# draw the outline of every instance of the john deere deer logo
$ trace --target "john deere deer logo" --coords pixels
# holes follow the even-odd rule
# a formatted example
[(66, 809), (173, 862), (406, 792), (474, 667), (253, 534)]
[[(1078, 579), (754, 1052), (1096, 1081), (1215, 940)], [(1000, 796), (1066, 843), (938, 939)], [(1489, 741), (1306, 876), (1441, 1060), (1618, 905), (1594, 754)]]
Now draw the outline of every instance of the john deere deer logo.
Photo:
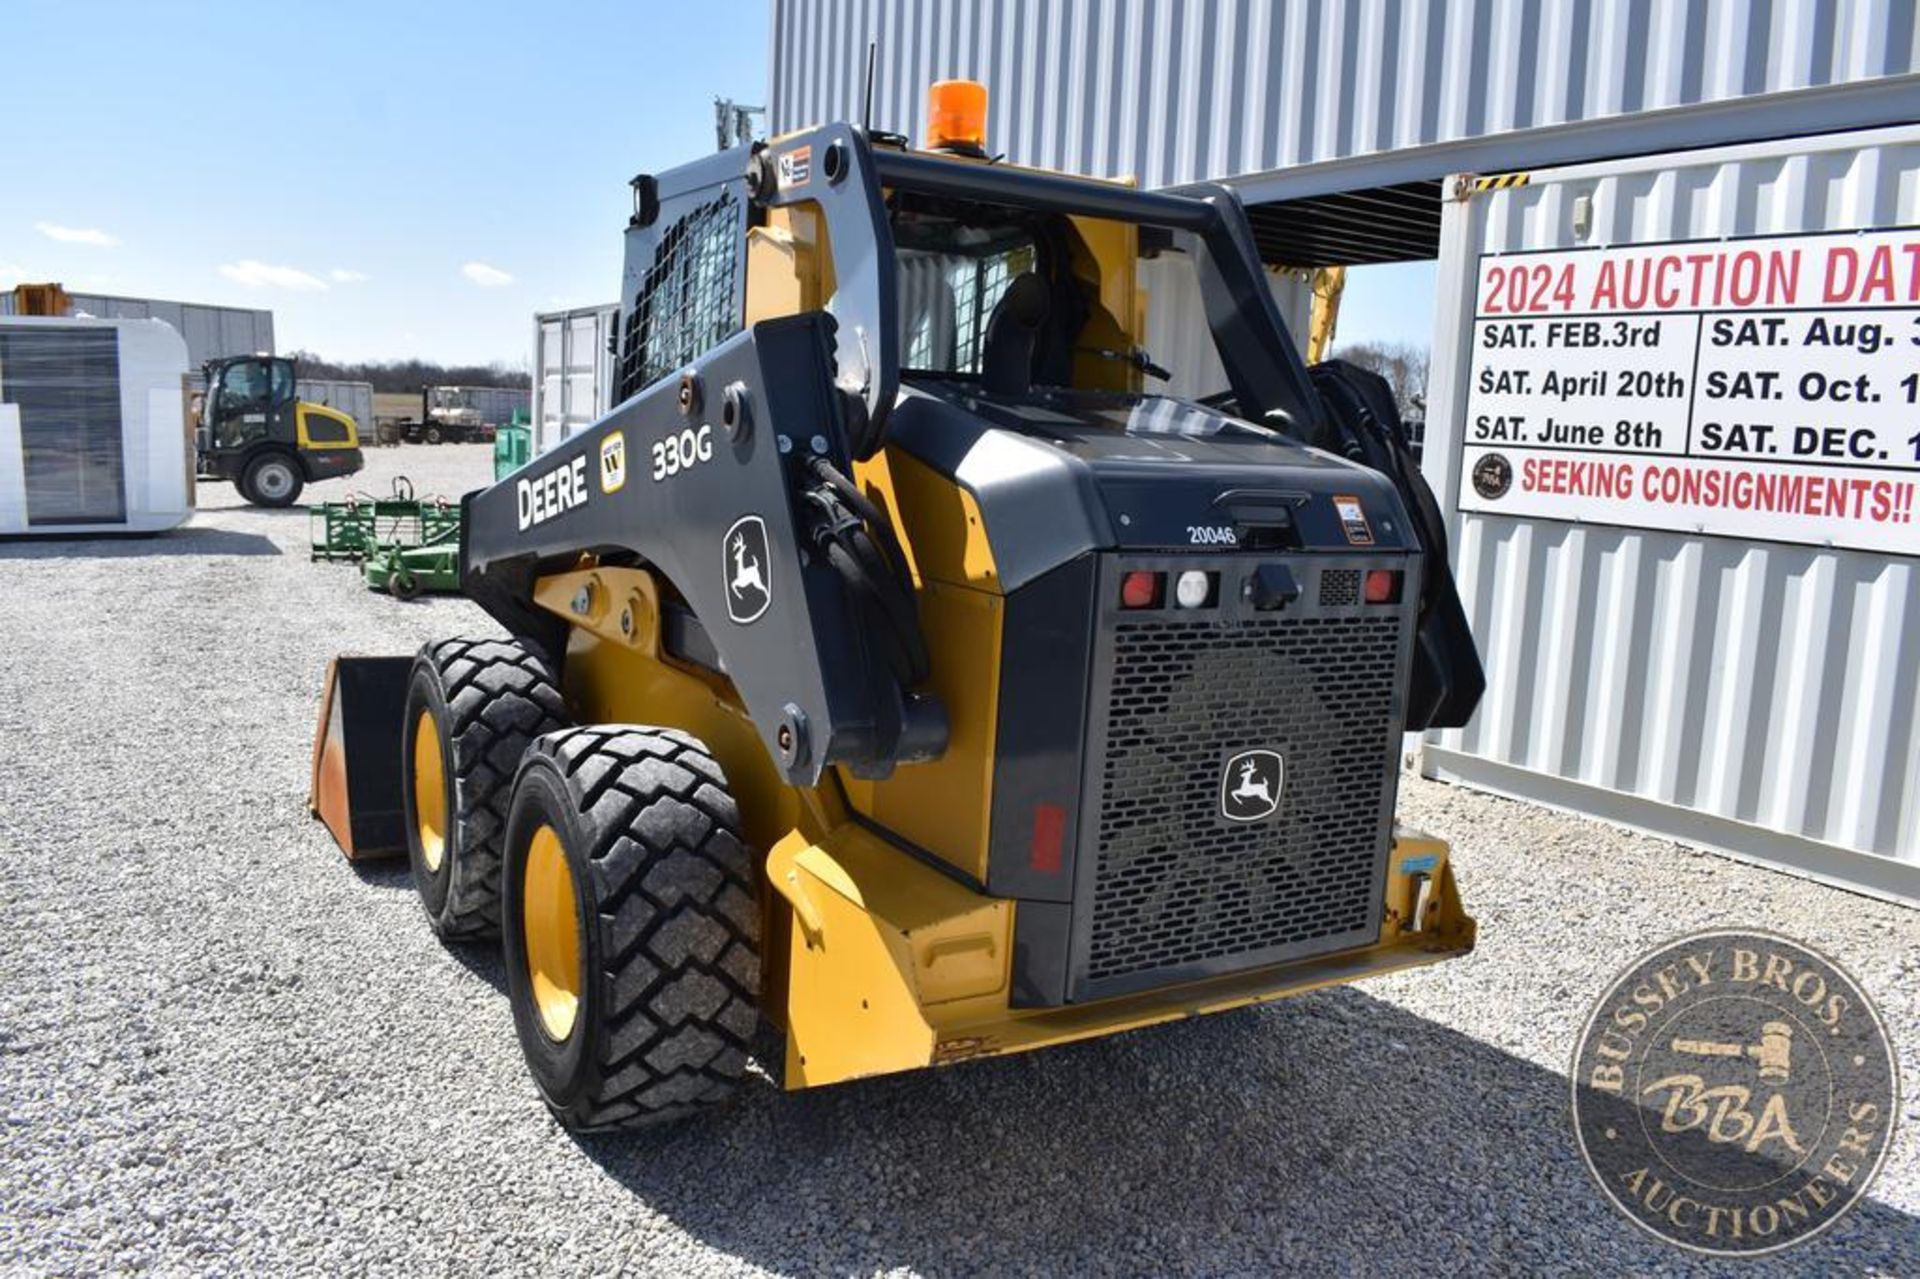
[(750, 624), (761, 616), (771, 604), (771, 593), (768, 568), (770, 556), (765, 522), (758, 515), (748, 515), (735, 522), (729, 529), (724, 539), (726, 598), (728, 614), (736, 624)]
[(1227, 762), (1222, 774), (1220, 808), (1222, 816), (1234, 822), (1255, 822), (1270, 816), (1279, 809), (1284, 778), (1284, 761), (1278, 752), (1268, 749), (1250, 749), (1232, 756)]

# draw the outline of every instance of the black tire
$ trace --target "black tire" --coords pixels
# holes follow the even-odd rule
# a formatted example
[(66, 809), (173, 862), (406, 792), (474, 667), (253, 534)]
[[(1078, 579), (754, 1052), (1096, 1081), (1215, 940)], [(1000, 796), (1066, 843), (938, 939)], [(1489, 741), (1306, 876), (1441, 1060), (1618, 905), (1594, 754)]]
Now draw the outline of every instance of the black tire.
[(443, 431), (437, 426), (428, 426), (425, 431), (425, 440), (428, 444), (437, 445), (443, 442)]
[(291, 506), (299, 497), (305, 481), (298, 462), (285, 453), (274, 451), (261, 454), (248, 463), (239, 482), (240, 494), (249, 502), (266, 508), (279, 509)]
[[(729, 1098), (745, 1076), (758, 1021), (760, 909), (754, 894), (752, 857), (738, 834), (738, 814), (721, 769), (699, 739), (675, 730), (616, 725), (574, 729), (544, 736), (529, 749), (516, 782), (503, 879), (503, 947), (509, 994), (520, 1043), (543, 1098), (563, 1126), (576, 1131), (644, 1127), (671, 1121)], [(543, 826), (556, 831), (572, 884), (578, 961), (577, 1010), (565, 1035), (551, 1033), (533, 991), (526, 921), (529, 852)]]
[(405, 568), (396, 567), (389, 574), (387, 585), (390, 594), (395, 598), (402, 601), (414, 600), (421, 592), (421, 586), (417, 577)]
[[(434, 931), (447, 941), (495, 936), (499, 921), (501, 852), (515, 773), (531, 741), (568, 723), (553, 668), (543, 653), (529, 644), (511, 640), (452, 639), (423, 646), (413, 663), (402, 725), (402, 782), (410, 862), (416, 887)], [(421, 779), (423, 714), (433, 730), (440, 785)], [(422, 794), (438, 790), (437, 852), (422, 819)]]

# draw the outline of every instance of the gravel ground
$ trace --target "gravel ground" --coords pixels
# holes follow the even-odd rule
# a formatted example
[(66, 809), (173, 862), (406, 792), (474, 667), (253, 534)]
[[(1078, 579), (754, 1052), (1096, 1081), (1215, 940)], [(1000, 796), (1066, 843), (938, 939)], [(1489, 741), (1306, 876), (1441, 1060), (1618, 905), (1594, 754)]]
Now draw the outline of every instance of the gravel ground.
[[(1872, 1199), (1815, 1244), (1742, 1270), (1920, 1273), (1920, 919), (1913, 912), (1534, 807), (1409, 779), (1403, 815), (1455, 842), (1458, 871), (1483, 939), (1476, 955), (1443, 967), (1089, 1044), (787, 1096), (764, 1084), (730, 1110), (662, 1134), (575, 1140), (551, 1123), (523, 1071), (493, 951), (443, 948), (431, 938), (401, 865), (350, 868), (303, 809), (310, 736), (325, 660), (336, 651), (408, 653), (426, 638), (491, 629), (476, 608), (454, 599), (402, 604), (364, 590), (353, 569), (307, 563), (305, 512), (264, 513), (211, 485), (190, 528), (158, 540), (0, 544), (0, 915), (0, 1268), (16, 1273), (181, 1272), (1267, 1272), (1473, 1271), (1709, 1272), (1709, 1263), (1643, 1238), (1592, 1187), (1569, 1133), (1564, 1073), (1580, 1021), (1611, 975), (1652, 943), (1709, 924), (1759, 925), (1803, 938), (1841, 960), (1877, 999), (1903, 1052), (1905, 1123)], [(424, 492), (455, 493), (487, 478), (484, 447), (421, 447), (374, 453), (364, 487), (406, 469)]]

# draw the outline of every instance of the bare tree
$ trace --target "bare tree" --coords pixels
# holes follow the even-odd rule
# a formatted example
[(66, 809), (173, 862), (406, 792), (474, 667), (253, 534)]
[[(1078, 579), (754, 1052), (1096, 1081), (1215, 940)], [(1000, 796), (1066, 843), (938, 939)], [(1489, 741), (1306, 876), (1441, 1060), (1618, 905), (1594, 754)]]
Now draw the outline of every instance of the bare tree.
[(378, 392), (418, 392), (423, 386), (438, 385), (529, 388), (532, 382), (524, 360), (514, 366), (498, 361), (488, 365), (447, 365), (416, 359), (369, 362), (334, 362), (308, 351), (295, 351), (290, 354), (302, 377), (370, 382)]
[(1423, 417), (1429, 366), (1428, 349), (1403, 343), (1359, 342), (1336, 347), (1333, 356), (1374, 372), (1385, 378), (1392, 388), (1403, 416)]

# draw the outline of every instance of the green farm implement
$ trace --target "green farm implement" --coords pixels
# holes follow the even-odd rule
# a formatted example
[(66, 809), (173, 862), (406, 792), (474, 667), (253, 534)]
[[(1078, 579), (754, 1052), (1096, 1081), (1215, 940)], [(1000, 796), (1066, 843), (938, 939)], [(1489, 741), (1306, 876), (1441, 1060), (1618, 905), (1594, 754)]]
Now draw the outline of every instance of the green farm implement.
[(310, 511), (310, 556), (315, 561), (359, 563), (370, 589), (384, 589), (399, 599), (410, 599), (423, 592), (458, 590), (458, 551), (461, 521), (460, 505), (441, 497), (417, 498), (409, 480), (399, 476), (389, 497), (355, 494), (342, 501), (323, 503)]

